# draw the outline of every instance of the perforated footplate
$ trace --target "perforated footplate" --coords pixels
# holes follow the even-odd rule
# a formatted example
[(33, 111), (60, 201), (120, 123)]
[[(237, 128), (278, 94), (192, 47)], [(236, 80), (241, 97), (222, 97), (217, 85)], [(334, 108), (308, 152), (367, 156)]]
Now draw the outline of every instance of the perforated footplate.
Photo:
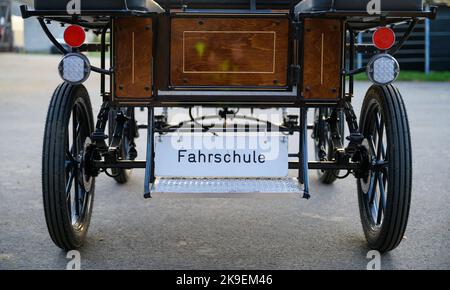
[(297, 180), (292, 178), (274, 179), (218, 179), (178, 178), (157, 178), (154, 184), (152, 192), (157, 193), (197, 194), (210, 194), (212, 195), (229, 194), (299, 194), (303, 192)]

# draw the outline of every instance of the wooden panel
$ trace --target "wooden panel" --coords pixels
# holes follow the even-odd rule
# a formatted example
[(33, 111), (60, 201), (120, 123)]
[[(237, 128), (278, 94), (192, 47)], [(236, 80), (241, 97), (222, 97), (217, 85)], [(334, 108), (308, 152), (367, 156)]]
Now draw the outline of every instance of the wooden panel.
[(206, 18), (202, 19), (184, 18), (174, 18), (172, 22), (171, 47), (171, 85), (176, 86), (269, 86), (274, 87), (287, 85), (288, 47), (288, 20), (283, 18)]
[(306, 19), (305, 23), (304, 40), (304, 63), (303, 70), (304, 98), (309, 99), (336, 99), (340, 96), (341, 80), (342, 38), (342, 24), (340, 20), (330, 19)]
[(152, 74), (153, 70), (152, 43), (152, 22), (151, 18), (132, 17), (126, 18), (119, 18), (114, 22), (115, 62), (115, 87), (116, 97), (119, 101), (122, 99), (147, 99), (152, 97)]

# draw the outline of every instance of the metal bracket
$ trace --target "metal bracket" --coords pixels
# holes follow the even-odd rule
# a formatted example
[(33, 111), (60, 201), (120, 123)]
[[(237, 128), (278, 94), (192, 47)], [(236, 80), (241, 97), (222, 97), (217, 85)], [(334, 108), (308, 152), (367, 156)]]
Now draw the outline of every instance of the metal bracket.
[(349, 135), (346, 140), (351, 141), (346, 149), (346, 153), (353, 155), (358, 149), (362, 143), (364, 139), (364, 137), (362, 133), (361, 133), (359, 129), (358, 120), (350, 101), (346, 101), (344, 104), (344, 110), (350, 133), (350, 137)]
[(91, 139), (100, 151), (106, 151), (108, 150), (108, 146), (105, 141), (108, 137), (105, 133), (106, 125), (107, 124), (110, 110), (110, 103), (108, 102), (104, 102), (99, 113), (97, 118), (97, 122), (95, 131), (91, 134)]
[(123, 135), (126, 122), (130, 119), (124, 114), (122, 110), (118, 110), (116, 115), (115, 118), (116, 123), (115, 124), (113, 135), (111, 139), (110, 150), (115, 150), (119, 147), (121, 142), (123, 142), (122, 137)]
[(301, 74), (301, 66), (299, 65), (292, 65), (290, 66), (291, 74), (291, 79), (294, 86), (300, 84)]
[(303, 198), (308, 199), (311, 197), (309, 190), (309, 172), (308, 149), (308, 133), (307, 126), (308, 128), (307, 119), (307, 108), (300, 108), (300, 129), (301, 127), (300, 136), (300, 140), (299, 148), (300, 146), (299, 159), (299, 174), (298, 178), (299, 182), (303, 184)]
[(147, 138), (146, 161), (145, 173), (144, 196), (145, 199), (151, 198), (151, 189), (155, 180), (154, 169), (154, 131), (155, 133), (154, 126), (155, 126), (154, 109), (153, 107), (148, 107), (148, 117)]
[(293, 21), (292, 24), (292, 38), (295, 40), (301, 40), (301, 38), (303, 31), (303, 22), (299, 21)]

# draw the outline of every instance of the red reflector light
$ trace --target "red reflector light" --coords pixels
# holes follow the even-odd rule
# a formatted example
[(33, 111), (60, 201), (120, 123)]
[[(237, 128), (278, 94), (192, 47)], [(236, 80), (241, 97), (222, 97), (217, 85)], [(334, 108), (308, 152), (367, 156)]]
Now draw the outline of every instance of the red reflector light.
[(86, 36), (84, 29), (82, 27), (74, 25), (68, 26), (64, 33), (64, 39), (67, 45), (71, 47), (75, 48), (79, 47), (85, 42)]
[(392, 48), (395, 43), (395, 35), (394, 31), (390, 28), (386, 27), (380, 27), (374, 32), (373, 37), (373, 43), (378, 49), (383, 50), (387, 50), (391, 48)]

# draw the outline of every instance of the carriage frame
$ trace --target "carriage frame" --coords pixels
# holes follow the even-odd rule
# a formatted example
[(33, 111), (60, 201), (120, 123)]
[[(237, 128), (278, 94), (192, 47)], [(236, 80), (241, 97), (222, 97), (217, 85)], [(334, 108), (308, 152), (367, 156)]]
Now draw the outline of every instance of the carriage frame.
[[(359, 180), (371, 179), (373, 172), (382, 171), (389, 163), (374, 157), (376, 149), (364, 133), (364, 120), (359, 122), (351, 104), (354, 94), (354, 76), (367, 70), (366, 66), (360, 68), (355, 66), (356, 53), (371, 55), (386, 54), (395, 55), (406, 41), (418, 22), (425, 18), (433, 19), (436, 15), (436, 7), (429, 7), (422, 11), (389, 11), (369, 16), (366, 11), (348, 11), (336, 10), (296, 13), (294, 1), (276, 11), (256, 10), (257, 1), (251, 0), (249, 9), (239, 7), (231, 10), (220, 6), (208, 7), (173, 6), (170, 1), (166, 1), (161, 13), (130, 10), (88, 10), (71, 16), (62, 10), (34, 10), (22, 5), (21, 11), (24, 18), (36, 17), (48, 38), (63, 55), (78, 54), (85, 52), (100, 52), (101, 67), (91, 66), (91, 72), (101, 74), (100, 95), (103, 101), (95, 126), (89, 129), (76, 157), (68, 157), (75, 171), (75, 186), (92, 188), (95, 177), (104, 172), (122, 182), (127, 181), (123, 175), (128, 169), (145, 168), (144, 196), (150, 199), (155, 179), (155, 135), (182, 131), (191, 132), (181, 124), (169, 124), (165, 115), (155, 115), (155, 108), (191, 108), (195, 106), (221, 108), (221, 117), (226, 120), (228, 112), (236, 116), (229, 108), (269, 108), (298, 109), (298, 115), (285, 115), (283, 124), (272, 124), (261, 119), (256, 122), (293, 136), (298, 133), (299, 139), (298, 153), (288, 155), (299, 160), (289, 162), (289, 169), (298, 170), (298, 181), (302, 186), (303, 197), (309, 199), (310, 195), (308, 170), (318, 170), (324, 183), (331, 183), (338, 179), (353, 175)], [(170, 72), (174, 55), (171, 42), (172, 24), (175, 19), (191, 20), (202, 24), (209, 19), (234, 20), (273, 19), (287, 24), (285, 80), (280, 86), (275, 80), (272, 85), (253, 86), (237, 84), (229, 85), (173, 85), (174, 74)], [(123, 19), (147, 21), (147, 33), (151, 33), (152, 41), (145, 50), (151, 51), (151, 84), (145, 87), (149, 95), (142, 97), (118, 97), (124, 88), (117, 79), (123, 55), (116, 36), (124, 32), (117, 29)], [(389, 187), (402, 186), (400, 197), (393, 196), (391, 202), (400, 198), (403, 213), (388, 213), (396, 210), (385, 204), (384, 219), (392, 223), (382, 230), (382, 224), (371, 224), (368, 215), (373, 209), (364, 209), (364, 195), (360, 193), (360, 205), (365, 233), (371, 247), (383, 251), (389, 251), (398, 245), (405, 230), (409, 208), (411, 179), (410, 172), (401, 172), (402, 185), (393, 184)], [(336, 35), (333, 40), (341, 45), (335, 49), (334, 60), (338, 66), (330, 68), (334, 84), (329, 86), (329, 96), (317, 95), (323, 91), (314, 92), (305, 79), (306, 62), (313, 52), (307, 48), (307, 33), (319, 27), (320, 33), (329, 33), (328, 23), (335, 23)], [(85, 200), (80, 206), (86, 210), (77, 219), (79, 224), (69, 220), (74, 214), (58, 219), (51, 216), (55, 210), (47, 209), (46, 215), (50, 233), (55, 243), (65, 249), (79, 248), (84, 240), (90, 218), (91, 202)], [(77, 25), (100, 36), (100, 44), (84, 44), (80, 47), (69, 50), (57, 41), (46, 25), (53, 21), (68, 25)], [(381, 26), (392, 26), (405, 23), (410, 26), (392, 48), (382, 52), (371, 44), (357, 44), (354, 39), (360, 31), (369, 31)], [(391, 85), (375, 85), (367, 93), (374, 99), (386, 99), (387, 107), (392, 106), (406, 116), (399, 92)], [(147, 136), (146, 160), (138, 161), (135, 143), (139, 130), (146, 130)], [(44, 201), (47, 207), (56, 206), (49, 201), (56, 190), (46, 186), (51, 168), (44, 160)], [(365, 111), (368, 127), (381, 125), (367, 117), (376, 109), (381, 118), (389, 118), (389, 114), (376, 107), (368, 100)], [(402, 118), (396, 129), (398, 133), (406, 133), (401, 150), (410, 151), (409, 128)], [(54, 100), (77, 90), (82, 85), (65, 83), (56, 90)], [(310, 131), (316, 141), (316, 161), (308, 160), (308, 135)], [(148, 123), (139, 125), (135, 119), (135, 108), (146, 108), (148, 112)], [(315, 124), (308, 124), (307, 109), (315, 109)], [(221, 132), (223, 128), (205, 128), (205, 132)], [(390, 221), (390, 215), (403, 215), (398, 221)], [(364, 182), (359, 181), (357, 190), (364, 191)], [(401, 166), (400, 171), (411, 169), (409, 163)], [(74, 230), (70, 234), (57, 233), (66, 231), (71, 225)], [(257, 127), (246, 126), (243, 132), (250, 132)], [(110, 68), (106, 67), (108, 50), (110, 53)], [(52, 153), (44, 148), (44, 159)], [(348, 172), (344, 175), (338, 175), (339, 171)], [(56, 205), (63, 200), (55, 199)], [(183, 123), (194, 122), (193, 118)], [(345, 134), (344, 126), (350, 134)], [(386, 127), (387, 131), (394, 129)]]

